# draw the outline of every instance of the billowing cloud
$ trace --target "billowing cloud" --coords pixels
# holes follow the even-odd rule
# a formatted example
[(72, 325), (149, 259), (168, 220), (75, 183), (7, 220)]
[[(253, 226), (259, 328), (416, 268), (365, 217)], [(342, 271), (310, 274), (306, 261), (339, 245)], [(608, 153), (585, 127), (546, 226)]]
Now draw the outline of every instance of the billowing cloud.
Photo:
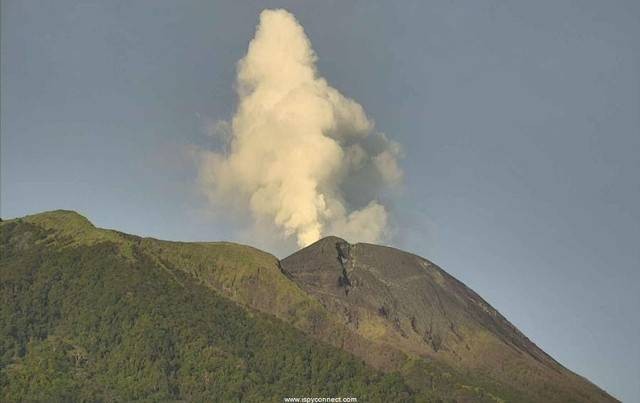
[(258, 27), (246, 55), (238, 64), (237, 76), (238, 106), (231, 122), (215, 124), (213, 132), (228, 132), (229, 144), (224, 151), (200, 150), (200, 184), (211, 202), (217, 205), (229, 203), (249, 213), (256, 222), (269, 222), (285, 237), (295, 236), (298, 246), (305, 246), (326, 235), (333, 234), (352, 241), (377, 242), (383, 238), (388, 224), (388, 211), (378, 200), (381, 191), (400, 182), (403, 174), (397, 163), (400, 152), (400, 146), (377, 131), (360, 104), (344, 96), (318, 75), (315, 63), (317, 58), (303, 29), (292, 14), (284, 10), (266, 10), (261, 13)]

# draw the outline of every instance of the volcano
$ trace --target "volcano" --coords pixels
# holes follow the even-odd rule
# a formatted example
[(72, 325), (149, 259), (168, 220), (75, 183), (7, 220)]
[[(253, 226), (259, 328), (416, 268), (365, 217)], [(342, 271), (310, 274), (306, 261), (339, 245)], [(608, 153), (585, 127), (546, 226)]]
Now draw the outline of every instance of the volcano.
[(0, 221), (0, 401), (278, 401), (291, 396), (353, 396), (361, 401), (550, 402), (613, 402), (617, 400), (552, 359), (476, 293), (427, 259), (393, 248), (363, 243), (351, 244), (337, 237), (326, 237), (282, 260), (252, 247), (226, 242), (169, 242), (98, 228), (76, 212), (60, 210)]

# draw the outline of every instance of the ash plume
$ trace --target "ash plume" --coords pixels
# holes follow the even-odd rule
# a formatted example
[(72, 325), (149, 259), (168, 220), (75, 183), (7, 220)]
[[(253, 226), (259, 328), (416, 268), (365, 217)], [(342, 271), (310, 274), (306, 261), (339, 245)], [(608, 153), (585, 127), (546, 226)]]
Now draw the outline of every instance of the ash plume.
[(388, 212), (378, 199), (380, 192), (401, 182), (403, 174), (397, 163), (400, 153), (400, 146), (375, 129), (374, 124), (357, 102), (343, 95), (318, 74), (315, 63), (317, 58), (303, 28), (291, 13), (281, 10), (263, 10), (254, 38), (250, 42), (247, 53), (237, 66), (237, 82), (238, 102), (235, 114), (229, 123), (221, 123), (230, 142), (224, 151), (199, 150), (200, 185), (213, 205), (231, 205), (250, 215), (254, 222), (272, 225), (283, 238), (295, 237), (299, 246), (305, 246), (330, 233), (352, 241), (379, 242), (384, 238), (389, 224)]

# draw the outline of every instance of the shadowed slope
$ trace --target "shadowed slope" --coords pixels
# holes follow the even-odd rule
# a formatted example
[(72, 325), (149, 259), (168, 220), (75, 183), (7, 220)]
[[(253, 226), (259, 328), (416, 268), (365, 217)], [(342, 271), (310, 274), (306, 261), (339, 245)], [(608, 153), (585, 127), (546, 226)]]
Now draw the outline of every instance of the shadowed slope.
[(392, 248), (368, 244), (351, 245), (339, 238), (327, 237), (281, 261), (281, 265), (287, 275), (358, 334), (409, 354), (444, 363), (460, 370), (471, 370), (509, 385), (534, 400), (542, 398), (547, 401), (615, 401), (611, 397), (586, 380), (567, 370), (534, 344), (492, 307), (473, 291), (426, 259)]

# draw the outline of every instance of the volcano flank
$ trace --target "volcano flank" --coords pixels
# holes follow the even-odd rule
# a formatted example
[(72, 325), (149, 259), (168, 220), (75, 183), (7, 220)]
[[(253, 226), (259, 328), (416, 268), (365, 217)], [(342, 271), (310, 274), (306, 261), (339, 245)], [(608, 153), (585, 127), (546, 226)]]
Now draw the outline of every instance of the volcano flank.
[(277, 401), (286, 396), (356, 396), (360, 401), (553, 402), (612, 402), (616, 399), (555, 361), (471, 289), (426, 259), (394, 248), (364, 243), (351, 244), (337, 237), (326, 237), (282, 260), (252, 247), (225, 242), (182, 243), (138, 237), (96, 227), (76, 212), (58, 210), (1, 222), (0, 289), (0, 398), (4, 401), (98, 401), (165, 400)]

